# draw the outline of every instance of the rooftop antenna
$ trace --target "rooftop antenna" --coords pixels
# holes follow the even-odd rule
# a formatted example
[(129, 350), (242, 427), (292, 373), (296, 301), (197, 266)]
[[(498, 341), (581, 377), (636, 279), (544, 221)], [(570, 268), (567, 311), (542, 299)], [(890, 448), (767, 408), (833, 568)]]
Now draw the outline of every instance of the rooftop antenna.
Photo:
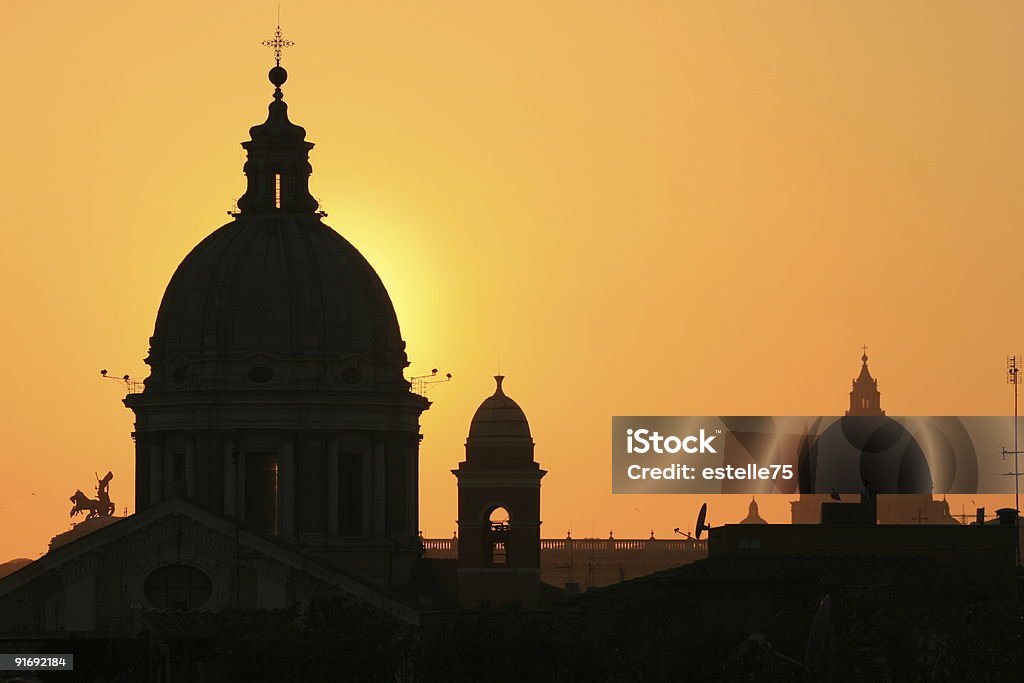
[(1016, 539), (1017, 565), (1021, 564), (1019, 523), (1020, 517), (1019, 488), (1019, 481), (1021, 474), (1019, 466), (1018, 427), (1018, 388), (1021, 382), (1021, 376), (1020, 357), (1015, 355), (1007, 357), (1007, 383), (1013, 386), (1014, 406), (1013, 433), (1013, 451), (1007, 451), (1004, 446), (1002, 453), (1003, 459), (1012, 454), (1014, 458), (1014, 470), (1005, 476), (1014, 476), (1015, 512), (1015, 527), (1017, 527)]
[(711, 525), (707, 523), (707, 502), (703, 503), (696, 520), (694, 536), (694, 540), (700, 540), (702, 533), (706, 530), (710, 531)]
[(144, 387), (144, 380), (133, 379), (127, 373), (120, 377), (109, 374), (107, 369), (102, 369), (100, 372), (101, 378), (113, 380), (122, 384), (128, 389), (129, 393), (141, 393)]
[[(966, 514), (965, 510), (965, 506), (962, 502), (961, 509), (961, 514), (951, 514), (951, 517), (959, 519), (961, 524), (966, 524), (966, 519), (973, 519), (975, 515), (970, 515)], [(972, 500), (972, 505), (974, 504)]]
[(445, 374), (442, 378), (438, 378), (438, 369), (434, 368), (430, 374), (415, 376), (411, 378), (413, 392), (423, 396), (436, 384), (450, 382), (452, 379), (452, 375), (450, 372)]
[(692, 535), (687, 532), (681, 531), (678, 527), (673, 530), (676, 534), (683, 536), (688, 540), (696, 540)]

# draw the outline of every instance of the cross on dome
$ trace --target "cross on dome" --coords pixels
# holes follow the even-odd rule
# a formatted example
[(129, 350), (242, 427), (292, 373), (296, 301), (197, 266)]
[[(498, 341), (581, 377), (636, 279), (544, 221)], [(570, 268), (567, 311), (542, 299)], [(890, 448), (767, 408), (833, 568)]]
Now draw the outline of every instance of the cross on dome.
[(273, 49), (276, 63), (279, 67), (283, 50), (294, 45), (293, 41), (283, 38), (283, 33), (279, 24), (275, 30), (273, 38), (262, 41), (262, 45)]

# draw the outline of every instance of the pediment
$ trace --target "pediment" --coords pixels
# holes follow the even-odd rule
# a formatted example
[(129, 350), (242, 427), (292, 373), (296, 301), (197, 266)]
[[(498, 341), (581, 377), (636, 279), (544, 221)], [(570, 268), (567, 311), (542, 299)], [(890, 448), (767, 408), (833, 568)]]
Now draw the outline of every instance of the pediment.
[(297, 580), (364, 600), (404, 621), (417, 623), (418, 612), (376, 589), (318, 561), (300, 554), (288, 546), (237, 527), (233, 520), (214, 514), (179, 497), (172, 497), (144, 511), (104, 527), (57, 548), (0, 581), (0, 604), (9, 593), (26, 591), (31, 594), (59, 584), (71, 585), (112, 570), (123, 574), (124, 597), (134, 609), (159, 609), (146, 599), (144, 585), (146, 577), (157, 568), (167, 565), (187, 565), (198, 569), (211, 579), (213, 587), (212, 596), (200, 609), (219, 610), (231, 606), (239, 571), (248, 572), (260, 585), (283, 588)]

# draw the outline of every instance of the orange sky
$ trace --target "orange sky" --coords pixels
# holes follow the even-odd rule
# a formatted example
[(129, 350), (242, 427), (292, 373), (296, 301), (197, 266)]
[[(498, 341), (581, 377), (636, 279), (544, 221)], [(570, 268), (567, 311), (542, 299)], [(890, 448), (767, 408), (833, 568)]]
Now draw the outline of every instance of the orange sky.
[[(427, 535), (450, 536), (455, 520), (455, 467), (474, 408), (491, 391), (499, 353), (508, 391), (530, 417), (542, 467), (544, 535), (666, 535), (692, 521), (699, 499), (610, 495), (610, 416), (616, 414), (835, 414), (842, 410), (865, 342), (889, 414), (1005, 414), (1012, 408), (1003, 377), (1005, 355), (1024, 350), (1024, 317), (1018, 313), (1024, 195), (1019, 189), (1024, 148), (1024, 5), (1012, 2), (728, 2), (564, 0), (560, 2), (282, 2), (284, 31), (298, 44), (285, 57), (289, 111), (314, 142), (312, 188), (331, 216), (326, 221), (356, 245), (380, 272), (397, 309), (415, 375), (437, 366), (457, 379), (430, 392), (434, 405), (423, 417), (421, 526)], [(140, 376), (160, 296), (175, 266), (196, 242), (221, 224), (243, 187), (241, 142), (266, 113), (270, 53), (259, 45), (275, 23), (276, 2), (47, 3), (5, 2), (2, 196), (5, 257), (0, 279), (4, 493), (0, 498), (0, 558), (39, 555), (50, 536), (66, 529), (73, 489), (93, 490), (93, 471), (113, 470), (112, 498), (133, 510), (131, 421), (120, 386), (97, 376), (101, 368)], [(745, 515), (745, 497), (712, 500), (715, 523)], [(770, 522), (788, 520), (786, 498), (775, 497), (760, 506)]]

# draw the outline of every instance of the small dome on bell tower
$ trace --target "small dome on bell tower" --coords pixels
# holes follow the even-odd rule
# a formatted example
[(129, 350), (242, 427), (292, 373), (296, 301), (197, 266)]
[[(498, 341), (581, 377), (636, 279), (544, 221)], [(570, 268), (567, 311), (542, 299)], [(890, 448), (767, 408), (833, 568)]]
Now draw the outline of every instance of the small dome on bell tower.
[(459, 539), (459, 602), (473, 608), (482, 600), (498, 605), (515, 601), (529, 608), (537, 605), (540, 588), (540, 483), (545, 473), (534, 459), (534, 444), (526, 416), (518, 404), (503, 392), (504, 376), (497, 375), (495, 393), (483, 401), (472, 419), (466, 444), (466, 458), (453, 473), (458, 479)]

